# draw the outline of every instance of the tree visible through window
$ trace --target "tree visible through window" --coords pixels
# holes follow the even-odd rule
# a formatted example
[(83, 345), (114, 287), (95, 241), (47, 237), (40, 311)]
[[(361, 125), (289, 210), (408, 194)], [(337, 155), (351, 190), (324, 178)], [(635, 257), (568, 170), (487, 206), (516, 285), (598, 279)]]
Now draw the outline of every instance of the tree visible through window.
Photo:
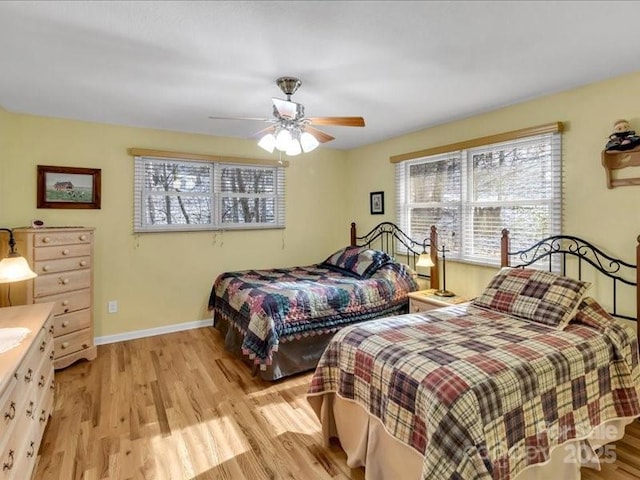
[(135, 165), (136, 204), (135, 213), (135, 231), (153, 231), (234, 228), (284, 227), (284, 173), (282, 167), (220, 164), (206, 162), (173, 160), (137, 157)]
[(440, 243), (446, 245), (448, 257), (480, 263), (497, 264), (499, 260), (501, 229), (509, 228), (512, 249), (521, 249), (547, 236), (560, 233), (561, 223), (561, 189), (560, 134), (547, 134), (513, 141), (423, 158), (398, 164), (396, 168), (398, 195), (398, 223), (414, 238), (427, 238), (431, 224), (438, 227)]

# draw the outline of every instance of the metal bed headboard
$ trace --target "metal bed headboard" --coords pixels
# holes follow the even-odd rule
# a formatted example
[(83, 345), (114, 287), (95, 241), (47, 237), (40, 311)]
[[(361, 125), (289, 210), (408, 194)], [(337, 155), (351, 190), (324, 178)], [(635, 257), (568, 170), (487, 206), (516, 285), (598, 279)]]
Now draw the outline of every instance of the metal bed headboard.
[(374, 227), (366, 234), (362, 236), (357, 236), (356, 223), (351, 222), (350, 242), (351, 246), (365, 246), (385, 251), (394, 257), (396, 244), (402, 245), (407, 251), (406, 255), (411, 267), (415, 270), (415, 265), (420, 254), (428, 250), (434, 266), (430, 268), (429, 279), (430, 277), (431, 288), (439, 288), (439, 279), (438, 256), (437, 249), (438, 241), (437, 230), (435, 226), (431, 226), (430, 231), (430, 236), (420, 241), (412, 239), (396, 225), (390, 222), (382, 222)]
[[(578, 279), (582, 280), (583, 267), (585, 263), (590, 265), (597, 271), (611, 279), (613, 300), (611, 314), (617, 317), (638, 322), (638, 334), (640, 338), (640, 294), (640, 271), (638, 267), (640, 260), (640, 235), (637, 239), (638, 243), (636, 247), (636, 265), (611, 256), (592, 244), (578, 237), (567, 235), (559, 235), (547, 237), (527, 249), (516, 251), (509, 251), (509, 233), (508, 229), (503, 229), (501, 244), (501, 266), (524, 267), (529, 266), (542, 260), (547, 261), (549, 270), (551, 270), (554, 259), (560, 258), (559, 264), (562, 275), (566, 275), (568, 256), (577, 258)], [(625, 315), (618, 312), (618, 288), (621, 284), (635, 287), (636, 309), (636, 317)], [(513, 257), (519, 263), (514, 265), (510, 262)]]

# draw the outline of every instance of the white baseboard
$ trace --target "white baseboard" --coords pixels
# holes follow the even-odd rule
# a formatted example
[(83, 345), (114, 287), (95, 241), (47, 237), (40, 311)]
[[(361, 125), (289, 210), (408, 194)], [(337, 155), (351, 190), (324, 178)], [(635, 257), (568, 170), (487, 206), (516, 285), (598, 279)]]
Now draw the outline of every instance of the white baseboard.
[(136, 339), (192, 329), (212, 326), (213, 322), (211, 318), (207, 320), (201, 320), (183, 323), (148, 329), (132, 331), (119, 334), (109, 335), (94, 338), (95, 345), (101, 345)]

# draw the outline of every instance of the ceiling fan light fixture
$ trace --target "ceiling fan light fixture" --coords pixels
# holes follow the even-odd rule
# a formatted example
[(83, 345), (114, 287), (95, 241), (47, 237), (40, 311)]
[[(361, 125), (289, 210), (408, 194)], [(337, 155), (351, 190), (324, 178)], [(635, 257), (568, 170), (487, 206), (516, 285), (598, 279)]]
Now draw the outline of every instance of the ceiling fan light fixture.
[(258, 143), (258, 146), (262, 148), (268, 152), (268, 153), (272, 153), (273, 152), (276, 145), (276, 138), (272, 133), (268, 133), (262, 137)]
[(302, 150), (300, 142), (296, 139), (291, 139), (291, 140), (286, 150), (286, 155), (291, 156), (296, 156), (303, 152), (302, 151)]
[(275, 138), (275, 148), (281, 151), (286, 151), (290, 144), (292, 139), (291, 134), (288, 129), (281, 129), (277, 134)]
[(302, 150), (306, 153), (310, 152), (314, 150), (319, 146), (319, 141), (310, 133), (305, 131), (301, 134), (300, 138), (300, 142)]

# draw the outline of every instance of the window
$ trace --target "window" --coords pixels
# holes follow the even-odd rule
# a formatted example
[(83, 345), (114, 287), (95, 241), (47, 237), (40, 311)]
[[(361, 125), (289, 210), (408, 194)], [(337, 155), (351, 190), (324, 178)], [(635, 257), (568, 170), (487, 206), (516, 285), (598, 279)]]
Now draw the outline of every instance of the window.
[(427, 238), (430, 225), (436, 225), (439, 232), (439, 244), (445, 246), (448, 258), (491, 265), (499, 265), (501, 229), (509, 228), (512, 250), (522, 249), (548, 236), (561, 233), (561, 162), (560, 133), (541, 135), (396, 163), (396, 175), (398, 224), (413, 238)]
[(146, 157), (135, 157), (135, 191), (134, 232), (256, 228), (284, 228), (284, 167), (279, 167), (209, 162)]

